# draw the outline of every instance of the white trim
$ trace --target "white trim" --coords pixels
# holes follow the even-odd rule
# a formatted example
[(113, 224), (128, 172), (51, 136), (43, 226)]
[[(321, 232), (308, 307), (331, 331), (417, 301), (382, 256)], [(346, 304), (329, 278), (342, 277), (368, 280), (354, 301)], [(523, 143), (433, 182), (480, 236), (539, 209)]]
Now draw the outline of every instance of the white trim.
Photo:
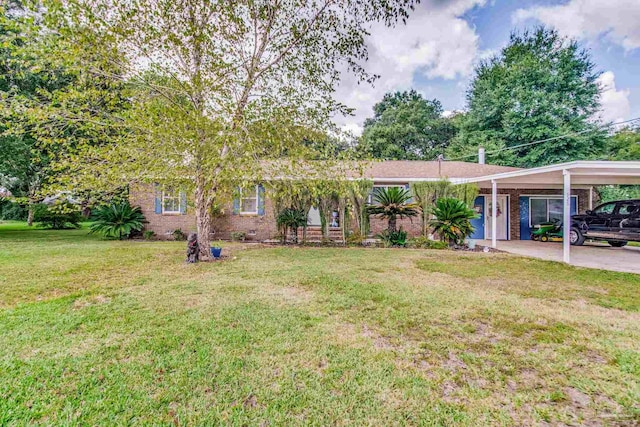
[(563, 261), (568, 264), (570, 263), (570, 241), (571, 219), (571, 172), (567, 169), (562, 170), (563, 176), (563, 243)]
[[(176, 195), (167, 195), (167, 190), (163, 187), (161, 198), (161, 215), (173, 215), (182, 213), (180, 209), (182, 200), (182, 191), (178, 191)], [(177, 199), (177, 210), (165, 210), (165, 198), (172, 199)]]
[[(505, 207), (506, 214), (506, 218), (507, 236), (506, 240), (511, 240), (511, 221), (512, 219), (510, 214), (511, 208), (511, 195), (503, 193), (498, 193), (498, 198), (502, 196), (506, 197), (506, 209)], [(485, 216), (489, 214), (485, 213), (488, 212), (487, 207), (488, 201), (492, 198), (492, 194), (480, 194), (476, 197), (482, 196), (484, 199), (484, 204), (483, 208)], [(488, 227), (483, 223), (484, 231), (484, 239), (489, 240), (487, 237), (488, 231)], [(486, 217), (485, 220), (486, 223)]]
[(253, 211), (244, 211), (242, 210), (243, 206), (243, 198), (246, 199), (253, 199), (253, 197), (243, 197), (243, 190), (241, 187), (239, 190), (239, 214), (242, 215), (258, 215), (259, 211), (259, 185), (255, 185), (255, 191), (256, 209)]
[[(533, 168), (478, 177), (465, 179), (466, 183), (498, 180), (525, 176), (551, 172), (562, 172), (580, 168), (591, 169), (617, 169), (628, 168), (634, 171), (631, 173), (621, 173), (620, 176), (636, 176), (640, 177), (640, 161), (575, 161), (571, 162)], [(586, 173), (586, 175), (595, 175), (595, 173)], [(580, 172), (571, 172), (575, 174)]]
[(492, 201), (491, 223), (492, 235), (492, 248), (497, 248), (497, 234), (496, 230), (497, 226), (497, 200), (498, 196), (497, 187), (497, 181), (492, 179), (492, 193), (491, 197)]

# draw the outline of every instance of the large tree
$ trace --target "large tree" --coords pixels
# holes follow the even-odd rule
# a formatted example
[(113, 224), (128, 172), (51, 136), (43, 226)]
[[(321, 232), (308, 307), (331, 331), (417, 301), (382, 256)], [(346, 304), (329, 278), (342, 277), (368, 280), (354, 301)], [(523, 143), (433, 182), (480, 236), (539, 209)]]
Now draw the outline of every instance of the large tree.
[[(449, 158), (471, 158), (480, 146), (484, 146), (489, 153), (489, 161), (501, 164), (530, 167), (571, 160), (592, 158), (602, 152), (605, 136), (594, 121), (600, 106), (599, 101), (600, 89), (597, 83), (598, 73), (588, 51), (581, 48), (576, 41), (561, 37), (556, 31), (538, 27), (535, 31), (511, 34), (510, 43), (495, 57), (479, 64), (467, 95), (469, 112), (458, 120), (460, 127), (458, 134), (447, 152)], [(503, 149), (542, 140), (562, 136), (568, 134), (578, 134), (510, 150)], [(499, 154), (491, 154), (499, 150)]]
[[(330, 116), (348, 110), (331, 98), (342, 72), (354, 72), (362, 81), (372, 81), (362, 66), (367, 57), (365, 38), (371, 21), (380, 21), (390, 25), (407, 16), (412, 6), (413, 0), (351, 0), (293, 1), (135, 0), (50, 0), (47, 7), (59, 16), (51, 21), (65, 37), (73, 40), (79, 27), (89, 27), (105, 40), (115, 43), (126, 55), (117, 62), (122, 72), (101, 73), (117, 80), (125, 80), (139, 89), (132, 101), (132, 109), (124, 118), (131, 132), (116, 145), (105, 150), (90, 150), (78, 159), (74, 177), (86, 176), (85, 182), (93, 182), (92, 177), (132, 182), (137, 180), (164, 185), (181, 186), (194, 194), (196, 220), (201, 258), (209, 258), (211, 207), (227, 198), (234, 187), (248, 184), (262, 176), (294, 175), (294, 169), (303, 167), (306, 176), (314, 176), (309, 165), (299, 161), (310, 151), (304, 140), (313, 140), (330, 129)], [(79, 51), (95, 51), (101, 44), (89, 38), (80, 38), (69, 54), (74, 55)], [(285, 156), (281, 161), (262, 162)], [(264, 172), (265, 164), (272, 169)]]
[(606, 157), (610, 160), (640, 160), (640, 128), (630, 128), (621, 129), (607, 138), (606, 145)]
[[(105, 126), (114, 111), (121, 112), (127, 105), (127, 96), (121, 83), (116, 84), (83, 68), (90, 52), (79, 52), (73, 57), (63, 54), (73, 47), (57, 33), (45, 27), (46, 9), (36, 2), (33, 9), (26, 7), (26, 2), (15, 1), (0, 6), (0, 109), (2, 121), (0, 125), (0, 184), (10, 189), (14, 195), (22, 197), (30, 207), (42, 197), (42, 188), (74, 171), (64, 164), (73, 164), (73, 157), (77, 152), (109, 143), (119, 129)], [(114, 65), (107, 61), (100, 62), (92, 58), (91, 63), (95, 70), (114, 70)], [(113, 48), (103, 43), (101, 50), (113, 52)], [(86, 125), (93, 122), (101, 126)]]
[(442, 153), (454, 135), (455, 129), (449, 121), (442, 117), (443, 109), (441, 103), (437, 100), (428, 100), (414, 90), (402, 92), (388, 93), (384, 95), (383, 99), (374, 106), (374, 116), (365, 121), (363, 134), (360, 141), (360, 148), (366, 153), (375, 158), (384, 159), (391, 159), (432, 160)]

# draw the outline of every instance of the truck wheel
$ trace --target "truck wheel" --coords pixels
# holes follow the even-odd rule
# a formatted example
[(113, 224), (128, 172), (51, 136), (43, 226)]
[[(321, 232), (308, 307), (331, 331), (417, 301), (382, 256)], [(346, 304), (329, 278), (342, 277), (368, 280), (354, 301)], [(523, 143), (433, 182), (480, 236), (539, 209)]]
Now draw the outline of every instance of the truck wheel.
[(571, 245), (580, 246), (584, 245), (585, 238), (577, 227), (572, 227), (570, 231), (569, 237)]
[(623, 247), (627, 245), (627, 242), (625, 241), (607, 241), (608, 244), (613, 247)]

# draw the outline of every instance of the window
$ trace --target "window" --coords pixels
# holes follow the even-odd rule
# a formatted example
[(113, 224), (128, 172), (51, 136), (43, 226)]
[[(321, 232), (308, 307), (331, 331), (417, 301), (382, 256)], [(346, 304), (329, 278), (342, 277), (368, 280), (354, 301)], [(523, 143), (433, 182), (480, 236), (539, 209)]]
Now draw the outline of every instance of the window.
[(162, 214), (177, 214), (181, 213), (180, 205), (181, 197), (181, 192), (170, 189), (164, 189), (162, 195)]
[(620, 215), (628, 215), (636, 213), (638, 213), (638, 209), (637, 205), (633, 202), (623, 202), (619, 204), (618, 213)]
[(615, 202), (613, 203), (609, 203), (602, 205), (598, 207), (594, 210), (594, 213), (599, 214), (612, 214), (614, 210), (616, 204)]
[(260, 187), (256, 186), (245, 189), (240, 189), (240, 214), (258, 214), (258, 193)]
[(530, 200), (530, 227), (545, 222), (552, 222), (555, 220), (562, 223), (563, 217), (563, 199), (559, 198), (550, 198), (532, 197)]

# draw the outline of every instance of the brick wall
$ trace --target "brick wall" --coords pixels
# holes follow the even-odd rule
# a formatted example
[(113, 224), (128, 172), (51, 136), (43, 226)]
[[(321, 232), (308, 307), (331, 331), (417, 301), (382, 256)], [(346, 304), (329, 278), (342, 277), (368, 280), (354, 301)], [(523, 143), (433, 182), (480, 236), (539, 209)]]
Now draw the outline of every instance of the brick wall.
[[(213, 239), (231, 239), (231, 232), (245, 232), (247, 241), (260, 241), (273, 238), (277, 235), (277, 228), (271, 201), (266, 193), (265, 208), (265, 215), (234, 215), (231, 203), (224, 207), (225, 215), (213, 219), (212, 223)], [(131, 205), (140, 206), (148, 222), (144, 229), (153, 230), (159, 238), (171, 238), (171, 234), (174, 230), (179, 229), (186, 233), (196, 230), (196, 225), (192, 206), (188, 206), (187, 213), (182, 215), (176, 214), (164, 215), (155, 213), (155, 193), (152, 185), (142, 185), (131, 188), (130, 195)], [(535, 195), (561, 195), (563, 190), (545, 190), (505, 189), (499, 188), (499, 194), (505, 194), (510, 196), (510, 237), (514, 240), (520, 239), (520, 228), (519, 198), (521, 194)], [(398, 221), (397, 226), (408, 232), (409, 236), (421, 236), (421, 219), (417, 216), (411, 219), (407, 218)], [(578, 196), (578, 210), (581, 214), (588, 208), (589, 194), (588, 190), (573, 190), (572, 194)], [(370, 221), (372, 235), (378, 234), (387, 228), (388, 220), (372, 217)], [(480, 193), (484, 195), (492, 193), (490, 189), (481, 189)]]
[[(144, 229), (154, 231), (159, 239), (171, 239), (174, 230), (180, 229), (187, 234), (197, 229), (192, 205), (188, 206), (186, 214), (155, 214), (155, 191), (153, 185), (137, 185), (130, 188), (130, 203), (134, 206), (140, 206), (147, 222)], [(260, 241), (272, 238), (277, 234), (277, 229), (271, 202), (267, 196), (265, 203), (265, 216), (251, 215), (234, 215), (232, 202), (223, 207), (225, 215), (212, 220), (213, 239), (231, 239), (231, 233), (235, 231), (247, 233), (246, 239)]]
[(155, 232), (158, 238), (165, 239), (170, 239), (174, 230), (180, 229), (186, 234), (196, 230), (195, 218), (192, 209), (188, 209), (187, 214), (155, 214), (155, 188), (151, 185), (137, 185), (130, 188), (129, 197), (132, 206), (139, 206), (147, 221), (145, 225), (145, 230), (151, 230)]
[[(510, 189), (498, 188), (498, 195), (509, 195), (509, 210), (510, 240), (520, 240), (520, 218), (519, 197), (522, 195), (562, 195), (562, 190), (516, 189)], [(578, 197), (578, 213), (582, 213), (588, 209), (589, 197), (589, 190), (572, 190), (571, 194)], [(486, 188), (480, 190), (480, 195), (491, 195), (491, 189)]]
[[(401, 228), (408, 233), (408, 236), (421, 236), (422, 230), (420, 215), (412, 218), (405, 218), (397, 220), (397, 228)], [(388, 228), (388, 220), (375, 217), (372, 216), (370, 219), (370, 226), (371, 234), (374, 236), (380, 233)]]

